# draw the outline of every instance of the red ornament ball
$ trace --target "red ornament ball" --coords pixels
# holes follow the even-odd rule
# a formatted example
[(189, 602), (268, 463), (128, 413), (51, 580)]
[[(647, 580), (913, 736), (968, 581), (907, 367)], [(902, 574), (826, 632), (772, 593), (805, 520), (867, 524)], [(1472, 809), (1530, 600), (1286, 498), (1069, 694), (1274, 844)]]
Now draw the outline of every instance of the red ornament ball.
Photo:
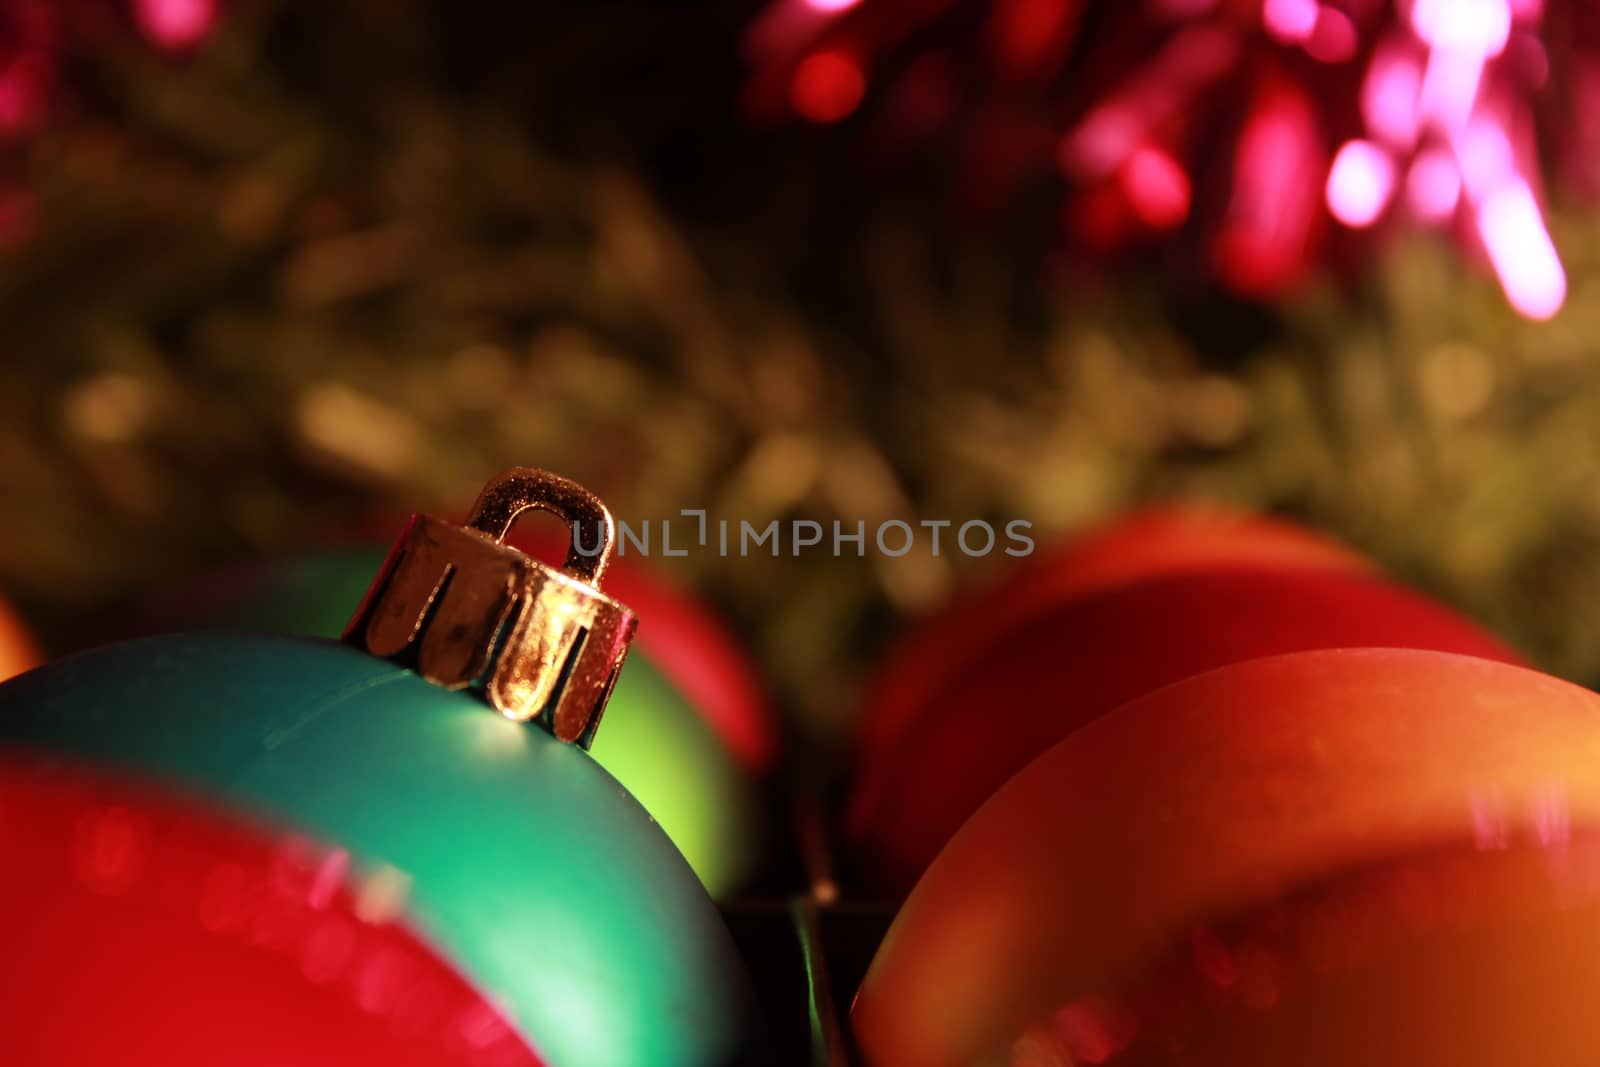
[(1417, 647), (1517, 663), (1517, 654), (1469, 620), (1395, 584), (1367, 575), (1314, 570), (1210, 569), (1139, 581), (1071, 599), (987, 648), (981, 660), (946, 678), (938, 694), (897, 744), (865, 760), (847, 812), (850, 836), (882, 886), (907, 890), (963, 822), (1014, 774), (1054, 744), (1132, 699), (1192, 675), (1246, 660), (1289, 652), (1348, 647)]
[(348, 853), (219, 814), (177, 793), (82, 768), (8, 752), (0, 762), (0, 941), (5, 945), (5, 966), (0, 969), (0, 1047), (8, 1064), (114, 1063), (168, 1067), (305, 1067), (383, 1064), (389, 1067), (535, 1067), (541, 1062), (506, 1018), (404, 923), (402, 875), (350, 870)]
[(1147, 578), (1219, 568), (1247, 568), (1365, 573), (1377, 570), (1370, 561), (1335, 540), (1291, 522), (1207, 504), (1175, 504), (1137, 511), (1078, 538), (1044, 549), (1024, 559), (994, 580), (969, 590), (893, 645), (868, 688), (857, 742), (866, 760), (890, 747), (913, 726), (954, 677), (982, 662), (991, 648), (1057, 606), (1092, 593)]

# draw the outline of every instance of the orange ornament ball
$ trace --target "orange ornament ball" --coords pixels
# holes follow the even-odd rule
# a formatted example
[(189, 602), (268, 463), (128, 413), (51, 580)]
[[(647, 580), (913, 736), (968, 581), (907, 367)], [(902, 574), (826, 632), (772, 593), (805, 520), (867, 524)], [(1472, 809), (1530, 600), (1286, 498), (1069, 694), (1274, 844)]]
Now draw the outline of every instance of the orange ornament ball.
[(1297, 653), (1235, 664), (1152, 692), (1073, 734), (1014, 777), (962, 827), (907, 899), (870, 968), (853, 1007), (852, 1024), (866, 1062), (876, 1067), (1073, 1063), (1248, 1065), (1577, 1064), (1600, 1062), (1600, 1033), (1591, 1024), (1590, 991), (1600, 979), (1600, 855), (1592, 832), (1600, 823), (1600, 695), (1531, 670), (1479, 658), (1418, 650), (1362, 649)]

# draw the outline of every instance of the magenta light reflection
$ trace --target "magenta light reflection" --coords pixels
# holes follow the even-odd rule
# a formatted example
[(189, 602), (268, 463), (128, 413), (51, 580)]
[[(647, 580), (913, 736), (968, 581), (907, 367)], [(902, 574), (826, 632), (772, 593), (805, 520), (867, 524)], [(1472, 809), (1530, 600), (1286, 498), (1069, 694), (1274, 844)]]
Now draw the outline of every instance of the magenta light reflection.
[(863, 0), (776, 0), (748, 27), (742, 47), (750, 61), (759, 64), (786, 58), (792, 59), (803, 52), (822, 30), (834, 20), (860, 4)]
[(1190, 205), (1191, 187), (1187, 172), (1170, 154), (1156, 147), (1145, 146), (1133, 154), (1121, 173), (1123, 188), (1130, 203), (1142, 220), (1155, 229), (1171, 229), (1181, 224), (1187, 216)]
[(1498, 55), (1503, 49), (1509, 36), (1512, 18), (1511, 6), (1506, 0), (1415, 0), (1411, 12), (1411, 24), (1418, 37), (1436, 50), (1474, 54), (1486, 59)]
[(1262, 11), (1263, 20), (1267, 29), (1275, 38), (1286, 43), (1301, 43), (1309, 38), (1316, 26), (1321, 6), (1317, 0), (1265, 0)]
[(1361, 103), (1364, 122), (1369, 132), (1397, 148), (1409, 148), (1416, 142), (1420, 131), (1418, 104), (1422, 79), (1422, 63), (1413, 44), (1399, 39), (1392, 39), (1379, 45), (1373, 56), (1362, 86)]
[(1422, 81), (1418, 106), (1419, 116), (1425, 120), (1432, 120), (1443, 129), (1457, 129), (1470, 118), (1477, 99), (1485, 64), (1484, 58), (1476, 53), (1435, 49), (1430, 55)]
[(1238, 41), (1230, 32), (1203, 27), (1182, 31), (1153, 58), (1063, 137), (1057, 156), (1061, 172), (1081, 180), (1099, 180), (1116, 172), (1150, 137), (1150, 131), (1167, 121), (1195, 94), (1225, 74), (1238, 55)]
[(1346, 13), (1328, 5), (1324, 5), (1319, 9), (1315, 25), (1309, 36), (1303, 43), (1303, 48), (1312, 58), (1327, 64), (1337, 64), (1346, 62), (1355, 56), (1359, 46), (1359, 36), (1355, 24)]
[(1100, 178), (1116, 170), (1144, 139), (1146, 125), (1130, 101), (1114, 99), (1094, 109), (1074, 132), (1063, 141), (1059, 153), (1060, 166), (1064, 173)]
[(1394, 162), (1383, 149), (1369, 141), (1353, 140), (1341, 147), (1334, 160), (1327, 180), (1326, 197), (1330, 210), (1337, 219), (1354, 229), (1369, 226), (1376, 221), (1387, 205), (1393, 192), (1396, 178)]
[(1280, 292), (1295, 281), (1316, 222), (1318, 191), (1327, 165), (1313, 104), (1302, 90), (1281, 84), (1258, 102), (1238, 140), (1232, 186), (1222, 228), (1215, 242), (1216, 264), (1222, 277), (1237, 290), (1264, 297)]
[(136, 0), (135, 15), (142, 30), (156, 45), (170, 49), (189, 48), (204, 39), (211, 29), (217, 14), (215, 0)]
[(1518, 179), (1513, 150), (1506, 130), (1498, 121), (1485, 117), (1469, 124), (1451, 140), (1466, 191), (1475, 200), (1482, 201), (1506, 184)]
[(1431, 49), (1421, 90), (1420, 109), (1423, 115), (1435, 117), (1445, 130), (1456, 129), (1468, 120), (1476, 102), (1486, 62), (1503, 52), (1511, 29), (1511, 12), (1507, 0), (1415, 0), (1411, 20), (1414, 31)]
[[(1489, 64), (1505, 51), (1514, 31), (1529, 32), (1542, 14), (1541, 0), (1409, 0), (1409, 35), (1393, 35), (1376, 47), (1362, 83), (1361, 108), (1369, 139), (1349, 141), (1339, 151), (1328, 173), (1324, 196), (1330, 213), (1348, 227), (1372, 226), (1393, 199), (1400, 167), (1406, 167), (1405, 202), (1416, 219), (1441, 223), (1453, 218), (1464, 196), (1492, 266), (1509, 302), (1522, 316), (1546, 320), (1560, 309), (1566, 294), (1565, 275), (1528, 175), (1519, 165), (1508, 128), (1526, 117), (1485, 103), (1485, 85), (1506, 63)], [(1316, 0), (1264, 0), (1263, 17), (1276, 37), (1304, 32), (1307, 5), (1316, 6)], [(1408, 0), (1396, 0), (1404, 13)]]
[(1419, 153), (1413, 161), (1407, 177), (1406, 192), (1407, 206), (1416, 217), (1430, 223), (1446, 222), (1455, 212), (1461, 196), (1461, 176), (1454, 157), (1446, 150), (1432, 148)]
[[(1240, 55), (1265, 37), (1322, 64), (1364, 64), (1358, 72), (1362, 130), (1328, 159), (1329, 133), (1308, 103), (1306, 112), (1259, 76), (1253, 111), (1234, 140), (1231, 191), (1210, 239), (1215, 263), (1226, 284), (1257, 295), (1278, 291), (1299, 273), (1327, 212), (1346, 227), (1373, 227), (1399, 201), (1407, 219), (1435, 224), (1459, 223), (1477, 233), (1509, 301), (1522, 314), (1543, 319), (1564, 301), (1566, 282), (1539, 201), (1542, 180), (1533, 143), (1532, 92), (1551, 75), (1540, 29), (1545, 0), (1367, 0), (1149, 0), (1139, 9), (1174, 25), (1166, 41), (1060, 134), (1055, 158), (1063, 176), (1116, 208), (1108, 215), (1136, 223), (1129, 233), (1177, 229), (1188, 219), (1197, 182), (1184, 113), (1212, 85), (1241, 75)], [(890, 37), (926, 24), (954, 5), (948, 0), (804, 0), (771, 0), (750, 27), (743, 44), (750, 62), (776, 72), (772, 84), (791, 89), (812, 51), (861, 13), (901, 18)], [(1065, 45), (1033, 48), (1034, 40), (1072, 32), (1078, 0), (990, 0), (989, 25), (1002, 27), (1002, 59), (1045, 74), (1061, 61)], [(828, 123), (855, 109), (868, 60), (895, 42), (873, 39), (889, 32), (868, 19), (855, 28), (862, 39), (847, 93), (839, 78), (813, 77), (770, 109)], [(209, 10), (217, 0), (135, 0), (142, 9)], [(1596, 153), (1568, 152), (1567, 170), (1585, 168), (1590, 182), (1600, 188), (1600, 165), (1585, 162)], [(1600, 123), (1579, 106), (1572, 120), (1587, 138), (1600, 143)], [(1363, 38), (1363, 27), (1379, 27), (1375, 41)], [(1582, 96), (1582, 69), (1572, 91)]]
[(1544, 320), (1553, 316), (1563, 304), (1566, 296), (1566, 280), (1560, 260), (1546, 227), (1539, 207), (1527, 182), (1519, 176), (1498, 188), (1483, 201), (1477, 212), (1477, 227), (1494, 268), (1509, 301), (1518, 312), (1531, 319)]

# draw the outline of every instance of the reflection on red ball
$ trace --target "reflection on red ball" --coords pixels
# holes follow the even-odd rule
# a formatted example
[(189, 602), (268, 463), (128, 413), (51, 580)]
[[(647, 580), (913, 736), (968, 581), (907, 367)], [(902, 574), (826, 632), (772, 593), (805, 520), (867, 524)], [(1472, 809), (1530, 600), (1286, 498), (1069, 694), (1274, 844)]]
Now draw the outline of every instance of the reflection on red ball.
[(998, 580), (965, 593), (895, 644), (868, 688), (858, 740), (862, 754), (869, 759), (895, 743), (961, 671), (983, 660), (992, 645), (1058, 605), (1093, 592), (1147, 578), (1224, 567), (1357, 573), (1374, 571), (1372, 564), (1354, 551), (1316, 532), (1283, 520), (1234, 511), (1213, 505), (1179, 504), (1140, 510), (1078, 539), (1041, 550), (1007, 570)]
[(1517, 656), (1476, 624), (1398, 585), (1362, 574), (1307, 570), (1213, 570), (1143, 580), (1071, 599), (987, 648), (981, 662), (946, 678), (940, 691), (896, 745), (866, 757), (847, 815), (851, 836), (883, 887), (904, 890), (912, 884), (968, 816), (1015, 773), (1062, 738), (1134, 698), (1194, 674), (1241, 661), (1280, 653), (1344, 647), (1402, 647), (1454, 652), (1515, 663)]
[(7, 1064), (127, 1064), (136, 1067), (307, 1067), (381, 1064), (385, 1067), (534, 1067), (541, 1062), (502, 1015), (402, 923), (405, 879), (394, 871), (351, 871), (347, 853), (239, 823), (169, 793), (96, 773), (12, 754), (0, 761), (0, 877), (0, 1049)]

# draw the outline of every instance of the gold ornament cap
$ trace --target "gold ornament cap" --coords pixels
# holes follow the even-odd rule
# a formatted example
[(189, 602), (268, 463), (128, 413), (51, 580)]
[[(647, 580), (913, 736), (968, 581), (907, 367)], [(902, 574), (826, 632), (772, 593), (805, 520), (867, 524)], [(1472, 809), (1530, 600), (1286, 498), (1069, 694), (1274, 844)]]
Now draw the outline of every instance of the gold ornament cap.
[[(589, 747), (637, 626), (637, 615), (599, 590), (615, 548), (615, 523), (600, 499), (573, 481), (536, 468), (515, 468), (488, 482), (463, 527), (423, 514), (413, 515), (346, 630), (345, 642), (414, 669), (430, 682), (452, 690), (473, 689), (505, 718), (538, 723), (563, 741)], [(551, 512), (569, 525), (572, 537), (564, 564), (558, 570), (503, 542), (514, 521), (528, 509)]]

